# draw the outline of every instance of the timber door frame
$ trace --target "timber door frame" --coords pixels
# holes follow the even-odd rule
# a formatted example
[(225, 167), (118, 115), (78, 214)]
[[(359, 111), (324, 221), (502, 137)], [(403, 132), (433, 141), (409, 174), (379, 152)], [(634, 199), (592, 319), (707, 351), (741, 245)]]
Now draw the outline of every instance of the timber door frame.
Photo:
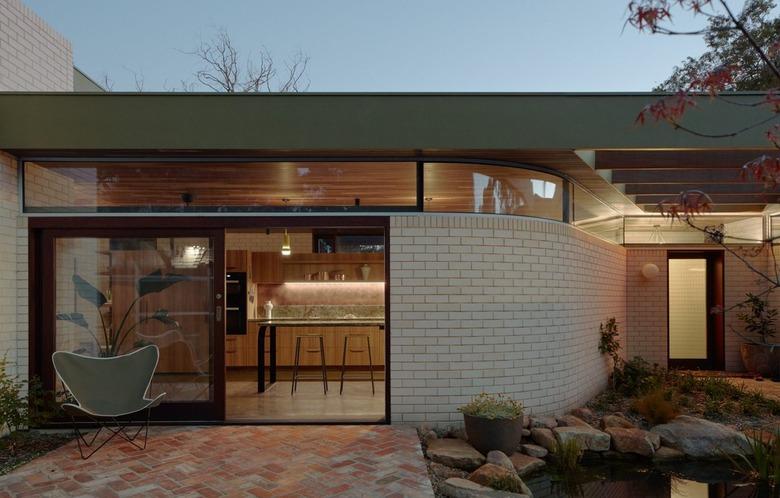
[[(692, 250), (667, 251), (667, 269), (666, 289), (667, 307), (666, 314), (667, 364), (668, 368), (700, 369), (705, 370), (725, 370), (725, 331), (724, 316), (722, 312), (713, 312), (715, 308), (724, 309), (725, 280), (724, 257), (724, 250), (718, 250), (700, 251)], [(707, 359), (673, 359), (669, 358), (670, 348), (669, 303), (669, 267), (668, 262), (672, 259), (705, 259), (707, 274), (706, 282), (707, 302)]]

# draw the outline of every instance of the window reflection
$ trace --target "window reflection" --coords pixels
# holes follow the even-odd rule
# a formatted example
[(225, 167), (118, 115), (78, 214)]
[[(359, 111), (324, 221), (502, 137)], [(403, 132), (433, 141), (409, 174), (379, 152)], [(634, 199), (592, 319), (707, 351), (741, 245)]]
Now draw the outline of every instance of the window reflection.
[(561, 179), (549, 174), (513, 167), (472, 164), (448, 163), (425, 163), (424, 168), (425, 210), (433, 212), (459, 212), (522, 215), (562, 220), (562, 212)]

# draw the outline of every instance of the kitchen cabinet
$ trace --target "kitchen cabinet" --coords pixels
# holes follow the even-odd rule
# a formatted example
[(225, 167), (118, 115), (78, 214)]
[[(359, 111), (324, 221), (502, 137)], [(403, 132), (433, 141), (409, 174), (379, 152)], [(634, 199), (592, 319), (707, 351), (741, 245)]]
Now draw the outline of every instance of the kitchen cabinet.
[(225, 254), (225, 263), (227, 271), (238, 272), (247, 272), (248, 268), (248, 252), (244, 250), (227, 250)]
[(260, 284), (280, 284), (284, 282), (282, 266), (282, 255), (278, 252), (251, 252), (252, 282)]

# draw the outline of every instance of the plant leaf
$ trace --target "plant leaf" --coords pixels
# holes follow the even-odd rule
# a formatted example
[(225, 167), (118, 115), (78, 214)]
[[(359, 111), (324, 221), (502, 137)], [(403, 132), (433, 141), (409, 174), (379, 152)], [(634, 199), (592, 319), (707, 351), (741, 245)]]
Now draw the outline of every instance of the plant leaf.
[(72, 278), (77, 294), (82, 298), (90, 302), (97, 308), (99, 308), (107, 302), (106, 296), (91, 284), (75, 273)]
[(163, 274), (160, 269), (138, 279), (137, 288), (139, 297), (142, 297), (148, 294), (159, 292), (179, 282), (186, 281), (191, 279), (187, 276), (173, 273)]
[(171, 325), (177, 328), (180, 328), (180, 323), (169, 316), (169, 311), (165, 309), (157, 309), (153, 314), (151, 318), (160, 322), (167, 325)]
[(68, 321), (85, 329), (89, 329), (89, 325), (82, 313), (75, 312), (70, 314), (66, 313), (57, 313), (56, 318), (58, 320), (64, 321)]

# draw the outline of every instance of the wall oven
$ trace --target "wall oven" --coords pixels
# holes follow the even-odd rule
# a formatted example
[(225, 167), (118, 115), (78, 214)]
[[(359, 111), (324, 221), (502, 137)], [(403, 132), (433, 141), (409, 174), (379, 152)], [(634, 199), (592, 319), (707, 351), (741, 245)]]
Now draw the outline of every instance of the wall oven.
[(247, 332), (247, 277), (245, 272), (232, 272), (226, 274), (226, 333), (229, 335), (245, 335)]

